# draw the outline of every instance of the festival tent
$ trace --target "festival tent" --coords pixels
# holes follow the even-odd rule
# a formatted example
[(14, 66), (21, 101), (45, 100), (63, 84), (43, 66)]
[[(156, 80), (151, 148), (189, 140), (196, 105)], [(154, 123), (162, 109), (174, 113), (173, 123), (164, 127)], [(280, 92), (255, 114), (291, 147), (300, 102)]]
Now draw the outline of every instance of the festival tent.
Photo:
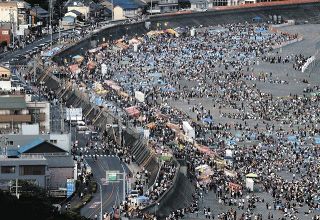
[(96, 67), (96, 63), (94, 61), (90, 61), (89, 63), (88, 61), (87, 67), (90, 71), (91, 70), (95, 68)]
[(248, 178), (257, 178), (258, 176), (258, 175), (254, 173), (250, 173), (245, 176)]
[(152, 123), (149, 123), (145, 126), (150, 129), (154, 129), (156, 126), (155, 122), (150, 122)]
[(167, 29), (163, 32), (168, 33), (174, 35), (177, 37), (180, 35), (173, 29)]
[(138, 117), (140, 115), (140, 111), (138, 110), (136, 106), (130, 106), (132, 107), (125, 108), (126, 113), (130, 116), (134, 117)]
[(137, 45), (141, 44), (141, 41), (135, 38), (131, 38), (133, 39), (129, 40), (129, 45), (135, 44), (139, 44)]
[(81, 71), (77, 64), (74, 64), (69, 66), (69, 70), (74, 74), (77, 74), (81, 72)]
[(73, 60), (76, 62), (81, 63), (84, 59), (84, 57), (79, 55), (77, 55), (73, 57)]

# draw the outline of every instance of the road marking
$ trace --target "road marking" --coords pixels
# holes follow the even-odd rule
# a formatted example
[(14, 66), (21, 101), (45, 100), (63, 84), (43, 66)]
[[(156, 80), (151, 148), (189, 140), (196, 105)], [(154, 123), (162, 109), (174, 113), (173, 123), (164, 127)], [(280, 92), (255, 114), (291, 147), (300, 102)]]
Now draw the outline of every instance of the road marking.
[(101, 202), (94, 202), (89, 208), (93, 209), (97, 207)]

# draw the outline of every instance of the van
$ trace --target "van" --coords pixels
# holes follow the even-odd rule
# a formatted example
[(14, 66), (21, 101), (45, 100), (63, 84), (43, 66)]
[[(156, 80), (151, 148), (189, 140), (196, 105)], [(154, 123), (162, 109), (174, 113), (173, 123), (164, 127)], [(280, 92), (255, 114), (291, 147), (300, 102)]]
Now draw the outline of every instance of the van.
[(131, 190), (129, 194), (130, 199), (131, 198), (134, 198), (139, 196), (139, 190)]
[(84, 131), (88, 129), (87, 126), (79, 125), (77, 125), (76, 128), (78, 131)]
[(76, 125), (85, 126), (86, 126), (86, 123), (83, 121), (78, 121), (77, 120)]

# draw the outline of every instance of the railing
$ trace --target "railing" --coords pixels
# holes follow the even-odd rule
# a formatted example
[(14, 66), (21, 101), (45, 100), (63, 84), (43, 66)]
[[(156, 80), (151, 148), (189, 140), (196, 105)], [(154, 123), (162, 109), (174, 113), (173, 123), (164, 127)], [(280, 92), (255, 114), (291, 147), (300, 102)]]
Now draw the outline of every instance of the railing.
[(29, 115), (0, 115), (0, 123), (4, 123), (8, 122), (6, 123), (13, 122), (31, 122), (31, 115), (27, 114)]

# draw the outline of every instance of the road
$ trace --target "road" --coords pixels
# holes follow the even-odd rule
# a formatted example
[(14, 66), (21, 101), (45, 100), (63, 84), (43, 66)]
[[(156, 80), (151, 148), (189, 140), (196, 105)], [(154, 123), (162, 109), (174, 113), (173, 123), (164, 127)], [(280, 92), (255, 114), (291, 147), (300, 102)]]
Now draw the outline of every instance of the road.
[[(25, 47), (24, 48), (13, 51), (8, 52), (3, 55), (0, 55), (0, 62), (8, 62), (10, 59), (19, 54), (24, 54), (26, 51), (31, 50), (35, 47), (46, 42), (51, 40), (51, 36), (49, 35), (48, 35), (44, 37), (35, 41), (30, 44), (29, 44)], [(53, 36), (53, 40), (58, 39), (59, 37), (59, 33), (54, 33)]]
[[(112, 183), (112, 182), (107, 183), (105, 179), (106, 179), (106, 171), (117, 171), (123, 173), (123, 169), (120, 162), (119, 158), (113, 155), (102, 155), (95, 160), (89, 156), (85, 159), (88, 164), (91, 168), (94, 174), (94, 178), (97, 182), (101, 184), (102, 190), (102, 195), (103, 213), (107, 212), (111, 212), (114, 205), (119, 205), (123, 198), (123, 182), (121, 181), (116, 182)], [(98, 186), (98, 191), (90, 202), (86, 206), (81, 209), (81, 215), (92, 219), (95, 215), (99, 216), (100, 212), (100, 189)]]

